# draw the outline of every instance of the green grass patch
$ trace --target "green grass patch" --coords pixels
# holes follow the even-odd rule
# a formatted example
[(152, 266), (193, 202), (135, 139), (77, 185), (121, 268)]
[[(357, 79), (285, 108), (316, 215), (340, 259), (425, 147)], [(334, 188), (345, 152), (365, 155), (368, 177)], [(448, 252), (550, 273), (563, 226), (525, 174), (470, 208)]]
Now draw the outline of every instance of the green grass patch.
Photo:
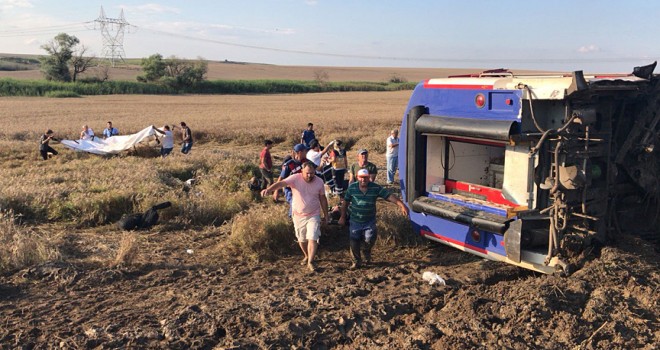
[(416, 84), (412, 83), (374, 82), (328, 82), (321, 84), (315, 81), (273, 80), (224, 80), (204, 81), (194, 87), (178, 88), (161, 84), (132, 81), (97, 81), (59, 82), (43, 80), (22, 80), (7, 78), (1, 78), (0, 83), (0, 96), (37, 96), (60, 97), (75, 97), (73, 96), (56, 96), (63, 91), (82, 95), (137, 94), (181, 94), (185, 93), (204, 94), (265, 94), (288, 93), (308, 93), (354, 91), (383, 91), (412, 90)]

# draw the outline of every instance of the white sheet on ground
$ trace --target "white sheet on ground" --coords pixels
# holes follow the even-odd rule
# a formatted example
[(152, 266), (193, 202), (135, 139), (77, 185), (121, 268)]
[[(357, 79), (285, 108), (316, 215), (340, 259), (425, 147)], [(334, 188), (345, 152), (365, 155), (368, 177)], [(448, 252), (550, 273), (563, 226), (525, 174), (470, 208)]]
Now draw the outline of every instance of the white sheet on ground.
[(106, 139), (95, 137), (92, 139), (82, 140), (62, 140), (61, 143), (67, 147), (78, 151), (82, 151), (100, 155), (116, 154), (129, 149), (144, 140), (156, 134), (152, 125), (146, 128), (134, 134), (113, 136)]

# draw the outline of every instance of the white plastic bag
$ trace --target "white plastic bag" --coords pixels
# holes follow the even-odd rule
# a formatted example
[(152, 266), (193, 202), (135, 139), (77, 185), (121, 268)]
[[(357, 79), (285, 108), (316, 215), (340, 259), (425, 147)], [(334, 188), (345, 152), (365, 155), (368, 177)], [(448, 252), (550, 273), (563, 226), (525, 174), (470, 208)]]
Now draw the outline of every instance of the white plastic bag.
[(438, 284), (439, 285), (446, 285), (445, 280), (435, 273), (434, 273), (430, 271), (423, 272), (422, 279), (425, 281), (429, 282), (430, 285)]

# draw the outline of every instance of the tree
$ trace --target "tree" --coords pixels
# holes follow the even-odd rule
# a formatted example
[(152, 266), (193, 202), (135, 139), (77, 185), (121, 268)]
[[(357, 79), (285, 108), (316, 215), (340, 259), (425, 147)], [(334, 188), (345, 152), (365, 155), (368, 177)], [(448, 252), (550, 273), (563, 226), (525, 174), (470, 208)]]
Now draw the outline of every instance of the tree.
[[(66, 81), (75, 81), (78, 75), (86, 70), (91, 64), (94, 58), (93, 56), (89, 57), (84, 56), (88, 49), (84, 46), (77, 50), (76, 47), (80, 42), (78, 38), (64, 33), (60, 33), (47, 43), (41, 46), (49, 55), (40, 58), (41, 64), (41, 70), (47, 80)], [(72, 65), (73, 71), (73, 76), (71, 73), (70, 65)]]
[(161, 54), (155, 54), (141, 60), (141, 65), (144, 75), (139, 76), (137, 77), (138, 81), (145, 82), (152, 82), (160, 80), (166, 73), (166, 67)]
[(84, 72), (91, 66), (92, 62), (95, 58), (93, 55), (85, 57), (84, 55), (87, 51), (88, 48), (81, 44), (81, 48), (72, 56), (71, 62), (73, 69), (73, 73), (72, 80), (75, 82), (79, 74)]
[(142, 59), (141, 64), (144, 74), (137, 77), (138, 81), (145, 82), (157, 82), (175, 87), (190, 87), (194, 86), (205, 79), (205, 76), (208, 70), (208, 63), (200, 58), (196, 61), (185, 60), (172, 56), (164, 60), (161, 54), (155, 54)]
[(314, 80), (321, 86), (326, 86), (329, 80), (329, 75), (327, 71), (320, 69), (318, 69), (314, 71)]

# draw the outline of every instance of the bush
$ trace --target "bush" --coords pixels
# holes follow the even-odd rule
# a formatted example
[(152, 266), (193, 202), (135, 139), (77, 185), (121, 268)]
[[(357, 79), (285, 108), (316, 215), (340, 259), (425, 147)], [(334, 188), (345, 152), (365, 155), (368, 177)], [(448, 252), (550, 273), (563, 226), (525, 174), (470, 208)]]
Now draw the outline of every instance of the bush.
[(232, 225), (231, 234), (229, 238), (229, 243), (242, 257), (260, 261), (265, 260), (273, 261), (284, 254), (290, 254), (295, 251), (296, 243), (291, 219), (287, 216), (284, 207), (280, 208), (266, 207), (258, 207), (236, 217)]
[(81, 97), (78, 93), (71, 91), (49, 91), (45, 93), (45, 97), (56, 98), (66, 98), (77, 97)]
[(399, 75), (395, 74), (394, 74), (390, 77), (389, 82), (392, 83), (399, 84), (409, 82), (405, 78)]

